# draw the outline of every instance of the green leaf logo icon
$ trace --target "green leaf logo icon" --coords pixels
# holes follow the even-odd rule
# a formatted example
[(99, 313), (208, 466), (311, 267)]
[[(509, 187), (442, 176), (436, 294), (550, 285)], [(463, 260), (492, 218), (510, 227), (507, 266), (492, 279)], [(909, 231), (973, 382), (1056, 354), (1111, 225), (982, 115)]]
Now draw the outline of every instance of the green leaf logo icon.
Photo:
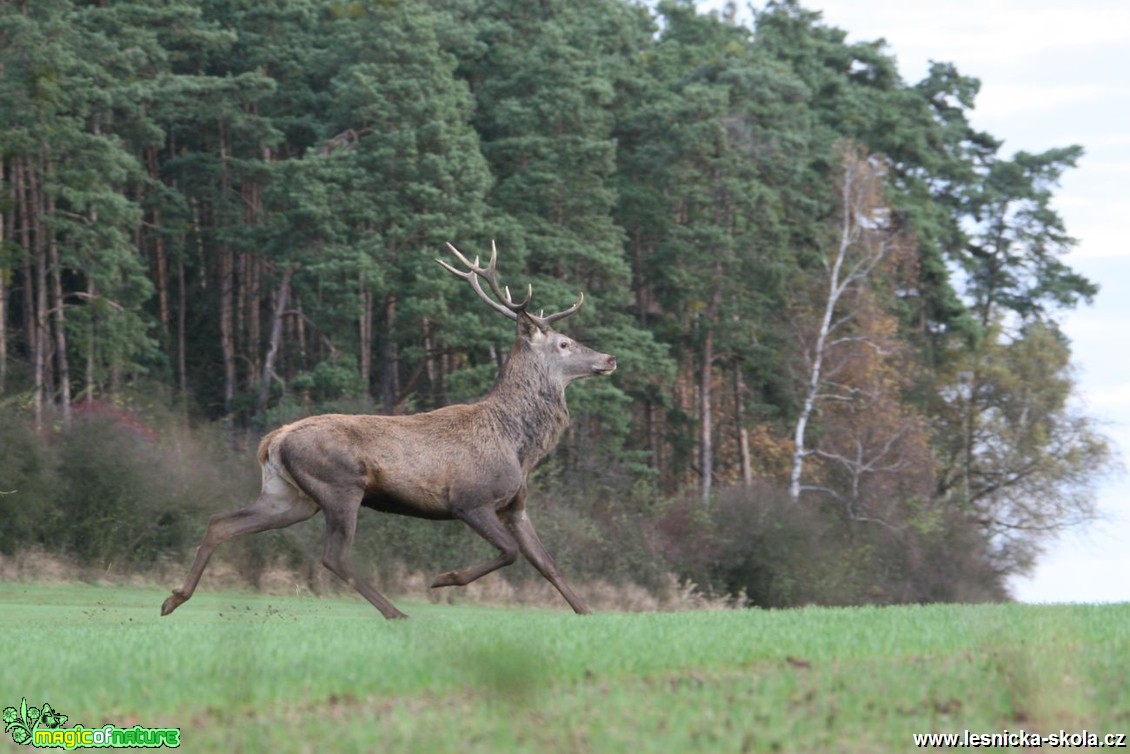
[(2, 715), (5, 732), (9, 732), (15, 744), (25, 744), (31, 742), (35, 731), (41, 727), (51, 729), (60, 728), (69, 717), (53, 709), (49, 703), (44, 702), (41, 708), (33, 706), (28, 707), (26, 697), (21, 700), (21, 704), (19, 708), (11, 706), (3, 708)]
[(68, 716), (60, 714), (45, 702), (42, 707), (41, 717), (40, 719), (42, 727), (53, 729), (60, 728), (67, 720)]

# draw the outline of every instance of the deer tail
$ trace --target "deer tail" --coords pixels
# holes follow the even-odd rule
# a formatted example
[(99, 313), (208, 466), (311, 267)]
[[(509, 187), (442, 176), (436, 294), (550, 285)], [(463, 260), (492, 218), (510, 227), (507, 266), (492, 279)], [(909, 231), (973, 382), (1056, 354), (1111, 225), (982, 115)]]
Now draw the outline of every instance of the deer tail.
[(270, 450), (271, 443), (277, 431), (273, 431), (263, 437), (259, 444), (257, 452), (257, 459), (260, 465), (266, 464)]

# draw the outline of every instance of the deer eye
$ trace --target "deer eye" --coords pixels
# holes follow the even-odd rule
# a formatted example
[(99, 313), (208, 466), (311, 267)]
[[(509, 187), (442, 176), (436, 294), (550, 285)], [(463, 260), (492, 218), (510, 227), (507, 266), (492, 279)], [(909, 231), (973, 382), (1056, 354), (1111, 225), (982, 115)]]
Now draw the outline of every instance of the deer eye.
[(566, 349), (570, 346), (570, 342), (565, 340), (562, 340), (559, 345), (561, 349)]

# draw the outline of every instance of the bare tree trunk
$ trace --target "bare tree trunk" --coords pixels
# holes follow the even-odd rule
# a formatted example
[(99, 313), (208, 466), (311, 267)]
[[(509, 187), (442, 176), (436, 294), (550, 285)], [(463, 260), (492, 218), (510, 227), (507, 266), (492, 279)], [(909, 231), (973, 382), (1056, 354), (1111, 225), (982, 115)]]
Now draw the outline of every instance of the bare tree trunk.
[(233, 251), (224, 244), (219, 250), (219, 277), (220, 331), (224, 381), (223, 392), (225, 419), (229, 432), (234, 429), (232, 413), (235, 394), (236, 376), (233, 307), (232, 297), (234, 284)]
[(398, 360), (394, 334), (395, 313), (397, 300), (395, 294), (389, 293), (385, 300), (385, 336), (382, 358), (382, 369), (381, 392), (382, 406), (385, 413), (390, 415), (395, 407), (398, 390)]
[[(92, 312), (88, 326), (88, 340), (86, 354), (84, 397), (85, 404), (89, 409), (93, 404), (96, 387), (96, 336), (97, 320), (96, 315)], [(92, 277), (87, 278), (87, 289), (88, 301), (94, 302), (96, 293), (96, 286)]]
[(37, 428), (41, 427), (47, 394), (50, 390), (50, 375), (48, 371), (48, 329), (47, 267), (45, 254), (37, 242), (35, 253), (35, 327), (36, 339), (34, 351), (34, 361), (35, 421)]
[(296, 339), (298, 344), (298, 348), (300, 363), (304, 365), (307, 361), (308, 349), (305, 322), (305, 317), (302, 313), (303, 309), (300, 297), (296, 296), (295, 307), (299, 314), (295, 318)]
[[(240, 355), (250, 355), (251, 346), (247, 341), (247, 288), (249, 280), (249, 254), (239, 249), (231, 249), (232, 254), (233, 318), (233, 346), (235, 351), (237, 363)], [(258, 375), (258, 371), (254, 369), (254, 363), (249, 357), (244, 369), (250, 366), (248, 377), (249, 382), (256, 382)]]
[[(247, 313), (247, 355), (251, 360), (251, 374), (248, 379), (254, 380), (254, 375), (259, 373), (259, 348), (262, 337), (262, 324), (260, 314), (260, 297), (262, 293), (263, 261), (259, 254), (248, 253), (247, 258), (247, 291), (246, 295)], [(261, 194), (258, 182), (251, 186), (251, 207), (249, 224), (259, 225)], [(289, 287), (289, 278), (286, 283)]]
[[(0, 267), (0, 396), (5, 392), (7, 372), (7, 337), (8, 317), (7, 313), (8, 305), (8, 284), (9, 276), (7, 267)], [(9, 241), (8, 234), (11, 226), (10, 217), (12, 202), (2, 201), (6, 206), (4, 211), (0, 211), (0, 245), (6, 245)], [(3, 159), (0, 159), (0, 181), (4, 181), (6, 163)]]
[(178, 293), (177, 330), (177, 369), (178, 387), (182, 400), (187, 398), (186, 350), (185, 336), (186, 316), (185, 312), (186, 304), (186, 289), (184, 265), (182, 257), (177, 259)]
[(656, 418), (655, 417), (655, 405), (653, 401), (649, 399), (644, 403), (644, 414), (647, 438), (648, 438), (648, 449), (650, 464), (651, 468), (657, 471), (662, 468), (661, 461), (661, 449)]
[[(258, 254), (248, 251), (241, 254), (244, 258), (240, 283), (242, 306), (241, 311), (245, 311), (245, 326), (240, 329), (249, 366), (247, 379), (250, 393), (254, 388), (254, 384), (260, 372), (260, 361), (262, 332), (261, 321), (261, 293), (264, 262)], [(243, 180), (242, 192), (244, 211), (244, 224), (248, 227), (259, 226), (262, 216), (262, 186), (258, 179)], [(258, 115), (258, 106), (254, 104), (244, 107), (248, 112)], [(270, 162), (270, 150), (264, 149), (262, 153), (263, 162)]]
[[(7, 373), (7, 357), (8, 347), (7, 343), (8, 299), (7, 269), (0, 269), (0, 396), (5, 392)], [(0, 240), (3, 238), (3, 228), (0, 227)], [(2, 212), (0, 213), (0, 226), (3, 226)]]
[[(229, 442), (234, 446), (235, 442), (233, 410), (237, 379), (235, 329), (238, 310), (235, 306), (235, 251), (225, 242), (219, 249), (219, 280), (221, 348), (224, 376), (223, 398), (224, 402), (224, 422)], [(219, 124), (219, 144), (222, 172), (220, 177), (222, 197), (230, 197), (232, 191), (229, 161), (230, 157), (227, 129), (222, 120)], [(224, 220), (216, 215), (213, 220), (218, 224)]]
[[(47, 245), (51, 292), (51, 302), (53, 318), (55, 343), (55, 360), (58, 376), (58, 401), (61, 408), (64, 426), (69, 425), (71, 417), (71, 393), (69, 360), (67, 350), (65, 311), (61, 277), (61, 266), (57, 239), (53, 230), (49, 230)], [(47, 216), (51, 218), (55, 214), (56, 206), (54, 197), (48, 197), (46, 204)]]
[[(160, 208), (155, 207), (152, 214), (152, 223), (156, 231), (154, 235), (154, 274), (158, 299), (159, 321), (162, 329), (163, 341), (163, 346), (167, 348), (168, 342), (170, 319), (170, 313), (168, 273), (168, 262)], [(145, 151), (149, 177), (155, 183), (159, 180), (158, 167), (158, 152), (156, 147), (149, 147)]]
[(815, 343), (812, 349), (809, 362), (809, 372), (802, 407), (795, 426), (793, 461), (790, 475), (789, 498), (794, 503), (799, 500), (801, 481), (805, 459), (810, 452), (805, 443), (805, 438), (807, 427), (815, 408), (823, 377), (822, 373), (827, 341), (832, 328), (832, 320), (836, 306), (844, 289), (840, 282), (840, 274), (850, 241), (846, 228), (840, 241), (834, 263), (830, 271), (827, 296)]
[(372, 373), (372, 355), (373, 295), (362, 274), (359, 283), (359, 289), (361, 308), (359, 319), (359, 337), (360, 375), (362, 383), (365, 387), (366, 394), (370, 393), (370, 384)]
[(713, 291), (709, 302), (703, 315), (706, 329), (703, 347), (700, 399), (701, 403), (700, 475), (702, 496), (705, 500), (710, 497), (712, 490), (714, 459), (713, 432), (713, 400), (714, 326), (714, 321), (718, 314), (722, 300), (722, 266), (719, 260), (713, 270)]
[(32, 267), (32, 252), (30, 234), (31, 211), (26, 182), (25, 159), (15, 158), (12, 167), (12, 178), (15, 194), (15, 210), (16, 226), (19, 230), (18, 244), (22, 250), (20, 268), (20, 274), (24, 289), (22, 300), (22, 316), (24, 327), (24, 340), (33, 364), (37, 341), (36, 324), (34, 313), (34, 281)]
[(436, 350), (432, 334), (432, 329), (430, 321), (426, 318), (423, 319), (421, 330), (421, 334), (424, 345), (424, 357), (423, 362), (429, 385), (434, 386), (438, 377), (438, 372), (435, 357)]
[(252, 361), (252, 368), (258, 371), (262, 336), (261, 298), (264, 261), (258, 254), (250, 254), (250, 266), (248, 305), (248, 354)]
[(115, 394), (120, 393), (122, 381), (122, 373), (119, 362), (113, 359), (109, 365), (109, 378), (106, 390), (109, 394)]
[(269, 346), (263, 365), (258, 397), (256, 404), (256, 414), (261, 414), (266, 408), (270, 395), (270, 387), (271, 379), (274, 374), (274, 368), (281, 344), (283, 320), (288, 304), (291, 282), (294, 272), (293, 267), (287, 267), (284, 271), (276, 299), (276, 304), (272, 321)]
[(975, 465), (976, 435), (979, 424), (979, 409), (977, 397), (980, 390), (982, 367), (981, 347), (979, 344), (972, 355), (973, 362), (968, 381), (968, 389), (966, 394), (962, 419), (962, 439), (961, 492), (963, 501), (972, 501), (973, 496), (971, 475)]
[[(67, 350), (64, 301), (62, 288), (60, 264), (57, 241), (52, 232), (48, 247), (48, 262), (50, 270), (52, 309), (55, 333), (55, 360), (58, 373), (59, 401), (62, 411), (64, 425), (69, 425), (71, 416), (71, 394), (69, 360)], [(49, 211), (53, 211), (54, 207), (49, 205)], [(52, 199), (50, 205), (55, 204)]]
[(34, 288), (31, 261), (32, 253), (30, 235), (31, 214), (26, 184), (25, 160), (17, 158), (12, 167), (16, 198), (17, 225), (19, 229), (19, 245), (23, 252), (21, 260), (21, 277), (25, 291), (22, 297), (24, 330), (24, 341), (34, 364), (37, 333), (34, 306)]
[(49, 394), (53, 394), (49, 364), (48, 318), (49, 314), (47, 253), (43, 237), (42, 214), (41, 200), (35, 175), (30, 168), (30, 160), (26, 160), (27, 169), (25, 179), (28, 192), (27, 203), (30, 210), (29, 215), (35, 229), (33, 246), (30, 250), (35, 268), (35, 335), (34, 358), (34, 410), (36, 427), (41, 428), (45, 403)]
[[(168, 273), (168, 261), (163, 233), (159, 229), (155, 236), (154, 245), (156, 286), (158, 295), (159, 319), (166, 345), (170, 323), (170, 313)], [(155, 209), (153, 215), (153, 221), (157, 228), (161, 228), (162, 217), (159, 209)]]
[[(188, 393), (187, 386), (187, 359), (186, 355), (187, 285), (184, 262), (184, 253), (188, 246), (187, 242), (181, 245), (182, 251), (177, 259), (178, 295), (177, 330), (177, 357), (178, 385), (182, 401), (187, 402)], [(199, 212), (196, 202), (191, 201), (192, 209), (193, 229), (198, 247), (203, 245), (200, 231)]]
[(737, 430), (737, 441), (739, 453), (740, 472), (743, 486), (748, 489), (753, 484), (748, 431), (745, 425), (745, 386), (741, 363), (737, 362), (734, 366), (734, 372), (735, 412), (734, 419)]
[(635, 299), (638, 323), (641, 328), (646, 325), (647, 309), (643, 268), (643, 257), (642, 242), (637, 235), (633, 243), (633, 270), (635, 285)]
[(703, 357), (700, 394), (701, 406), (700, 467), (700, 484), (702, 499), (708, 499), (712, 492), (713, 460), (713, 417), (712, 413), (713, 351), (714, 330), (708, 323), (703, 349)]
[(260, 324), (260, 262), (255, 254), (245, 251), (239, 253), (237, 284), (237, 320), (236, 336), (237, 346), (246, 363), (248, 392), (255, 392), (261, 371), (260, 354), (261, 329)]

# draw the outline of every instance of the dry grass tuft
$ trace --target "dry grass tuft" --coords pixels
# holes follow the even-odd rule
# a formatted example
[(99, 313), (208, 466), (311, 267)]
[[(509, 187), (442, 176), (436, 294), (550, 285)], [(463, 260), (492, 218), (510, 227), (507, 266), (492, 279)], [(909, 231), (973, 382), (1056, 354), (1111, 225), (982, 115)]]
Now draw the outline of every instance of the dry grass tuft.
[[(396, 597), (426, 598), (433, 604), (478, 604), (504, 607), (517, 605), (565, 609), (565, 604), (551, 584), (541, 578), (525, 578), (512, 581), (499, 574), (492, 574), (463, 588), (429, 589), (433, 574), (396, 565), (382, 574), (371, 576), (381, 590)], [(164, 560), (144, 571), (118, 572), (111, 568), (82, 567), (60, 556), (32, 548), (10, 556), (0, 555), (0, 581), (67, 584), (79, 582), (140, 587), (175, 587), (181, 582), (187, 563)], [(714, 595), (703, 591), (692, 582), (668, 573), (658, 589), (648, 589), (635, 583), (617, 583), (601, 579), (578, 583), (574, 586), (594, 610), (605, 612), (639, 612), (735, 609), (744, 606), (744, 595)], [(205, 590), (253, 590), (272, 595), (326, 595), (352, 592), (333, 575), (316, 563), (298, 569), (288, 566), (282, 557), (252, 573), (240, 570), (230, 561), (217, 557), (209, 565), (198, 588)]]

